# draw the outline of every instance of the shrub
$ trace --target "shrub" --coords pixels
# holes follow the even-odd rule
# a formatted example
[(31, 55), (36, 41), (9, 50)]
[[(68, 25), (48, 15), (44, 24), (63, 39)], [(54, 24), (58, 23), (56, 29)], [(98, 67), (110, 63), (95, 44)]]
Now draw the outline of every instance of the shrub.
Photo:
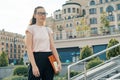
[(72, 71), (70, 73), (70, 77), (72, 77), (78, 74), (80, 72)]
[(28, 67), (22, 66), (18, 67), (17, 66), (14, 70), (13, 75), (24, 76), (28, 76)]
[(8, 77), (1, 80), (28, 80), (28, 78), (27, 77), (19, 76), (11, 76), (13, 77)]
[(0, 55), (0, 67), (8, 66), (8, 57), (6, 53), (5, 52), (1, 52), (3, 53)]
[[(79, 72), (72, 70), (70, 73), (70, 77), (72, 77), (80, 73), (81, 72)], [(68, 72), (66, 75), (66, 80), (68, 77)]]
[(86, 68), (87, 69), (89, 69), (98, 65), (104, 61), (100, 60), (100, 58), (98, 57), (96, 58), (95, 58), (87, 63)]
[(93, 53), (92, 49), (88, 46), (87, 46), (83, 47), (83, 48), (80, 53), (80, 59), (83, 59), (92, 55)]
[[(106, 52), (106, 55), (107, 59), (111, 59), (109, 58), (114, 57), (120, 55), (120, 46), (117, 47)], [(108, 44), (107, 48), (111, 47), (119, 43), (120, 42), (115, 39), (111, 39)]]

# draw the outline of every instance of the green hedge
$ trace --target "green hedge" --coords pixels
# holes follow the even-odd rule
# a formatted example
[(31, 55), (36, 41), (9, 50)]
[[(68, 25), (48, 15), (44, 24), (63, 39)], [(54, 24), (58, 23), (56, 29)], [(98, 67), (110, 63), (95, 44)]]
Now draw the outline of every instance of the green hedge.
[(13, 75), (22, 76), (28, 76), (28, 67), (24, 66), (19, 66), (21, 67), (16, 67), (14, 70)]
[(27, 77), (19, 76), (10, 76), (12, 77), (8, 77), (1, 80), (28, 80), (28, 78)]
[(89, 69), (98, 65), (104, 61), (100, 60), (100, 58), (98, 57), (96, 58), (95, 58), (87, 63), (86, 68)]

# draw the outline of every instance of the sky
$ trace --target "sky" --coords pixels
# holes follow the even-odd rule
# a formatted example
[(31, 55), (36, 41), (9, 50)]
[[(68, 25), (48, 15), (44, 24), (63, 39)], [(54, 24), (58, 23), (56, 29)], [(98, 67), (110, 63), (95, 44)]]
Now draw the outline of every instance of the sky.
[(62, 5), (66, 3), (65, 2), (68, 0), (1, 0), (0, 3), (0, 30), (4, 29), (5, 31), (10, 32), (16, 33), (20, 34), (25, 35), (25, 31), (28, 25), (31, 18), (32, 18), (33, 12), (35, 7), (39, 6), (43, 6), (48, 14), (47, 18), (48, 17), (52, 15), (55, 10), (62, 9)]

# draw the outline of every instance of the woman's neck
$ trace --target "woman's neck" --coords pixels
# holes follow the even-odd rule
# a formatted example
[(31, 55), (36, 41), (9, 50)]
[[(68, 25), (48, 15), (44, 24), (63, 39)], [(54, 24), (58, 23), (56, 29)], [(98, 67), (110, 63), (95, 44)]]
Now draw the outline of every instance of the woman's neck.
[(44, 26), (44, 23), (36, 23), (36, 25), (40, 26)]

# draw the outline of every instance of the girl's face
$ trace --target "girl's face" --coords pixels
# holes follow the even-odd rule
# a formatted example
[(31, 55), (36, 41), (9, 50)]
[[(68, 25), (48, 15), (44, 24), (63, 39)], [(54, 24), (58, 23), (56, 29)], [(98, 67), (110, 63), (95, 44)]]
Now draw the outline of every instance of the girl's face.
[(34, 16), (36, 19), (36, 21), (40, 22), (44, 22), (46, 18), (47, 13), (46, 12), (44, 9), (45, 8), (39, 8), (38, 10), (37, 8), (36, 14), (35, 12)]

